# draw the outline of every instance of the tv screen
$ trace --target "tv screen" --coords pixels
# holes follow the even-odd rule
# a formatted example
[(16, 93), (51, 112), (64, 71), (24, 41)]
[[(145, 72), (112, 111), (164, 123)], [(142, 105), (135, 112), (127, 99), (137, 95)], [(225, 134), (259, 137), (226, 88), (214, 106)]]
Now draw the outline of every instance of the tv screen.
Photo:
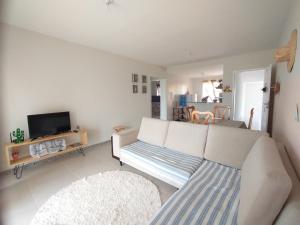
[(59, 113), (40, 114), (32, 115), (28, 115), (27, 117), (28, 121), (29, 133), (30, 138), (36, 138), (48, 135), (52, 135), (64, 132), (71, 131), (70, 116), (69, 112), (57, 112)]

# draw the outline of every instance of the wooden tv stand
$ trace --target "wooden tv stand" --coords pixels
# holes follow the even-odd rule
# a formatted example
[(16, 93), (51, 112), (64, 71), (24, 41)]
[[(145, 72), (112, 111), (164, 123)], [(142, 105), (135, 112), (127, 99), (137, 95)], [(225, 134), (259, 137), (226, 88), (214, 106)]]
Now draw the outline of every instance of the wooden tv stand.
[[(34, 140), (28, 139), (21, 143), (15, 144), (17, 143), (9, 143), (5, 144), (5, 149), (6, 159), (9, 166), (14, 166), (14, 174), (17, 179), (21, 178), (24, 165), (40, 161), (46, 159), (61, 155), (67, 153), (75, 151), (79, 151), (84, 155), (83, 148), (87, 147), (88, 141), (87, 130), (80, 130), (77, 132), (72, 131), (56, 135), (52, 135), (40, 138)], [(29, 150), (29, 145), (62, 138), (66, 138), (68, 137), (79, 137), (80, 141), (67, 145), (65, 150), (59, 151), (55, 153), (51, 153), (44, 156), (38, 157), (33, 157), (29, 154), (24, 155), (20, 156), (20, 153), (23, 151)], [(12, 155), (13, 152), (19, 152), (19, 157), (17, 160), (13, 160)]]

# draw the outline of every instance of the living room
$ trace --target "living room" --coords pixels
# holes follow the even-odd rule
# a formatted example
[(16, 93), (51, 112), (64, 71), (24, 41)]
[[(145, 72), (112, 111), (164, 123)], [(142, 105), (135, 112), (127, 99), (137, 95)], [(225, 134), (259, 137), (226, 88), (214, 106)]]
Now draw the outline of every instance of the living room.
[[(0, 160), (0, 224), (187, 224), (298, 224), (300, 212), (300, 143), (298, 138), (300, 130), (298, 105), (300, 95), (298, 86), (300, 69), (298, 41), (300, 25), (300, 0), (275, 0), (215, 2), (205, 0), (188, 2), (165, 0), (160, 2), (144, 1), (95, 0), (91, 1), (65, 1), (1, 0), (0, 5), (0, 143), (2, 148)], [(263, 71), (258, 92), (251, 91), (252, 85), (240, 90), (238, 81), (244, 72)], [(224, 177), (225, 186), (213, 185), (219, 175)], [(153, 115), (153, 99), (159, 103), (159, 114)], [(193, 196), (186, 195), (193, 184), (205, 186), (196, 188)], [(258, 152), (259, 148), (276, 150), (267, 153), (265, 157)], [(235, 201), (229, 201), (230, 196), (236, 193)], [(251, 176), (254, 172), (261, 175), (256, 179)], [(267, 192), (279, 197), (272, 200)], [(216, 198), (205, 199), (205, 193)], [(275, 182), (269, 174), (279, 177)], [(246, 204), (251, 198), (257, 201)], [(204, 173), (209, 168), (214, 173)], [(229, 191), (222, 195), (224, 187)], [(218, 106), (223, 111), (218, 115)], [(268, 179), (275, 183), (269, 186)], [(175, 205), (179, 201), (188, 203)]]

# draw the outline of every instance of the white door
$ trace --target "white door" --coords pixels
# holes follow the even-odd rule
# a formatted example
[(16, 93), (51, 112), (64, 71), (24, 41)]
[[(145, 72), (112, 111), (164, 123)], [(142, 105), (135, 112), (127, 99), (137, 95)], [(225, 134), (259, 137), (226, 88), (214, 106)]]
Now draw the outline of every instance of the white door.
[(262, 75), (262, 80), (260, 81), (246, 82), (243, 84), (243, 99), (242, 114), (246, 117), (243, 119), (246, 123), (248, 125), (250, 117), (250, 112), (253, 107), (254, 109), (254, 116), (252, 122), (252, 128), (250, 129), (257, 130), (261, 130), (262, 128), (261, 120), (262, 116), (262, 112), (263, 94), (261, 90), (262, 89), (264, 85), (263, 78), (263, 72)]
[(234, 96), (233, 119), (235, 120), (244, 121), (247, 126), (249, 121), (250, 115), (250, 110), (254, 107), (254, 115), (252, 123), (252, 129), (257, 130), (267, 131), (268, 123), (268, 119), (270, 96), (271, 74), (271, 66), (264, 69), (248, 70), (235, 72), (234, 79)]
[(268, 127), (268, 123), (270, 104), (270, 99), (271, 83), (272, 65), (271, 65), (265, 69), (264, 83), (263, 94), (263, 100), (262, 111), (261, 130), (267, 132)]

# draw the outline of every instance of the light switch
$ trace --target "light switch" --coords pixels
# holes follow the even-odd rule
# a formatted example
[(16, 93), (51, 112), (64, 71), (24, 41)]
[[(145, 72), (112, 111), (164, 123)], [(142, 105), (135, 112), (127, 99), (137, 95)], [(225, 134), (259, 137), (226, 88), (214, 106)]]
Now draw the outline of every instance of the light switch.
[(299, 121), (299, 108), (297, 103), (296, 106), (295, 119), (298, 123)]

